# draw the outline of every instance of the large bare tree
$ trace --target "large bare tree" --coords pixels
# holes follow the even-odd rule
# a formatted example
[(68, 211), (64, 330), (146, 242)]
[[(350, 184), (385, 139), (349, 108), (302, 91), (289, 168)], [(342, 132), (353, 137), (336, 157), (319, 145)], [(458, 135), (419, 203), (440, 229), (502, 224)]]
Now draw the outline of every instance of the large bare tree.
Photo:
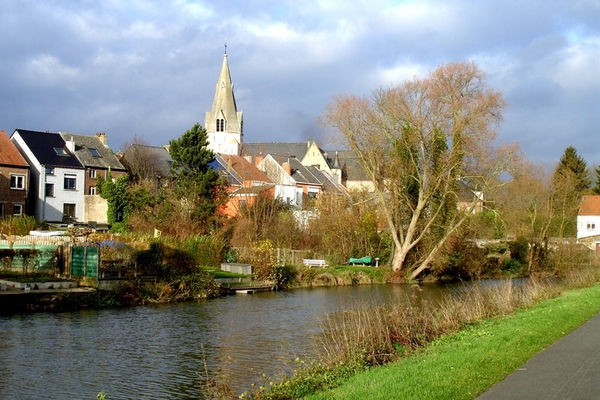
[(501, 120), (501, 112), (505, 104), (500, 93), (489, 87), (485, 81), (485, 74), (472, 61), (442, 65), (424, 78), (414, 78), (395, 87), (376, 90), (372, 98), (349, 96), (339, 96), (328, 106), (323, 120), (337, 129), (347, 144), (356, 154), (363, 168), (373, 182), (382, 212), (392, 235), (394, 246), (392, 266), (395, 271), (407, 271), (410, 279), (414, 279), (429, 267), (450, 236), (480, 204), (488, 188), (499, 183), (498, 177), (506, 170), (505, 165), (512, 157), (510, 148), (493, 148), (496, 124)]

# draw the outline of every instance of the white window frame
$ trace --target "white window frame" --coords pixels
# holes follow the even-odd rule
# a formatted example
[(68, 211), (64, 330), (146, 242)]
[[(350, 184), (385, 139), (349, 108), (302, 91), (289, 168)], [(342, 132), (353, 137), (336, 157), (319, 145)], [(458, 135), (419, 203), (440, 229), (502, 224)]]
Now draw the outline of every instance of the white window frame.
[[(21, 204), (13, 204), (13, 216), (17, 217), (18, 216), (22, 216), (23, 214), (23, 205)], [(18, 213), (17, 211), (18, 208)]]
[[(68, 190), (72, 191), (77, 190), (77, 176), (73, 174), (65, 174), (63, 183), (64, 182), (63, 186), (64, 190)], [(73, 183), (73, 187), (69, 187), (66, 182), (70, 182), (71, 180)]]
[(25, 175), (17, 174), (10, 174), (10, 188), (14, 190), (24, 190), (25, 188)]
[(97, 194), (97, 190), (96, 186), (90, 186), (89, 189), (89, 193), (87, 194), (91, 195), (95, 195)]
[(96, 179), (97, 175), (96, 170), (92, 169), (90, 169), (89, 172), (89, 177), (92, 179)]

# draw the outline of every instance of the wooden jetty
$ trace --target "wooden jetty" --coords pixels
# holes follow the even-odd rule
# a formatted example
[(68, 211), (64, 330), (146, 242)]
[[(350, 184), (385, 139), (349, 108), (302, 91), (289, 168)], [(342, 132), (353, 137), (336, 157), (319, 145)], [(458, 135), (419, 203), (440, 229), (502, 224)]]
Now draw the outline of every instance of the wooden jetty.
[(251, 294), (255, 292), (273, 291), (276, 290), (276, 285), (272, 283), (264, 282), (256, 282), (252, 283), (224, 283), (220, 284), (219, 288), (221, 294)]

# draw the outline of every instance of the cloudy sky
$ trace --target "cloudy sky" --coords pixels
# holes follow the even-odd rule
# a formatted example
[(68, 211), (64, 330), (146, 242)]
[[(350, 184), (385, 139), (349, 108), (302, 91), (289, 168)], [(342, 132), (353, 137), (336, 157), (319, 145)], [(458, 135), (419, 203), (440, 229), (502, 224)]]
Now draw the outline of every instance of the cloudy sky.
[(442, 63), (473, 59), (488, 73), (489, 84), (502, 91), (508, 103), (499, 138), (505, 142), (519, 141), (532, 161), (555, 163), (568, 146), (574, 146), (590, 165), (600, 164), (600, 0), (503, 0), (407, 1), (261, 0), (235, 1), (153, 0), (3, 0), (0, 15), (0, 100), (0, 128), (10, 133), (16, 128), (82, 133), (106, 132), (115, 151), (137, 136), (150, 145), (161, 145), (180, 136), (196, 122), (204, 123), (205, 112), (210, 109), (226, 43), (238, 109), (244, 112), (245, 141), (252, 142), (265, 141), (302, 141), (315, 137), (322, 146), (331, 150), (330, 140), (316, 119), (337, 94), (370, 95), (374, 90), (426, 74)]

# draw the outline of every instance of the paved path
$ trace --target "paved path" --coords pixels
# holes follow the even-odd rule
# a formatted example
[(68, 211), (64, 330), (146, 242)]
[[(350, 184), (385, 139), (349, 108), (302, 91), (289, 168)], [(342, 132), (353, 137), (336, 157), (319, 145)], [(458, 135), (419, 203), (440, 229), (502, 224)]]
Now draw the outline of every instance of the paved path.
[(600, 314), (597, 315), (577, 329), (534, 356), (525, 364), (489, 390), (481, 395), (478, 399), (488, 400), (505, 399), (552, 399), (561, 400), (565, 399), (582, 400), (592, 399), (600, 400)]

